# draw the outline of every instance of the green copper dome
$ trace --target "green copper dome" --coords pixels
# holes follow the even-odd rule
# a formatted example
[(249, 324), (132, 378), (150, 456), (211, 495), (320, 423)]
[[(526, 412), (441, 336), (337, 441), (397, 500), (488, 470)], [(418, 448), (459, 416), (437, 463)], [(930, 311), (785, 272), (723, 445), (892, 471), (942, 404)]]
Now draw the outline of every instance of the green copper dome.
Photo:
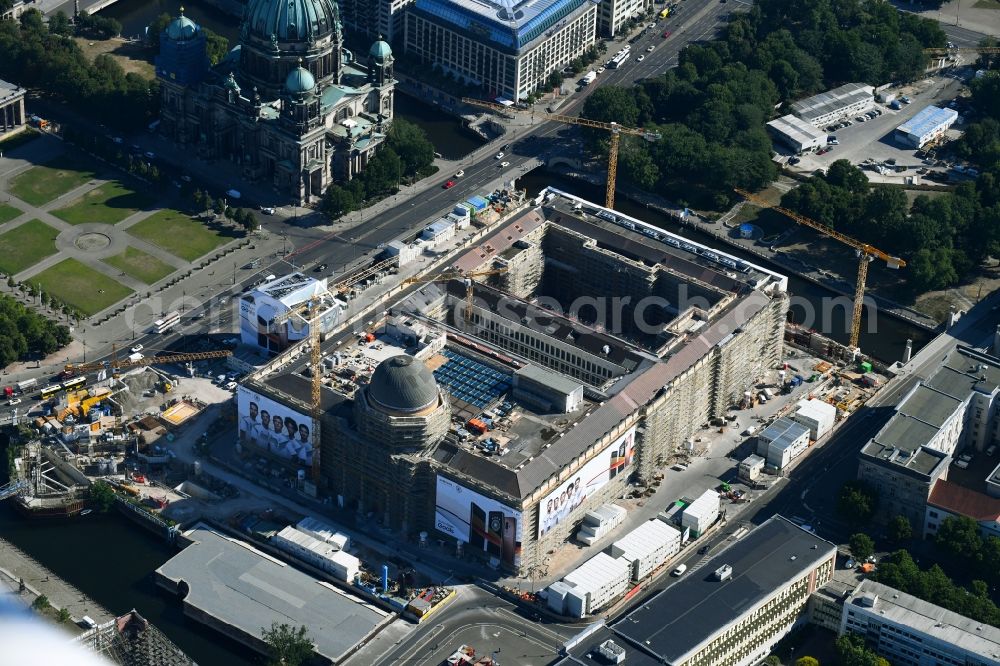
[(182, 41), (190, 39), (196, 36), (200, 29), (197, 24), (183, 15), (183, 7), (179, 16), (168, 24), (166, 31), (168, 38), (177, 41)]
[(332, 0), (250, 0), (245, 11), (244, 31), (263, 40), (275, 39), (280, 42), (292, 42), (317, 40), (334, 32), (339, 26), (339, 13), (336, 3)]
[(383, 60), (385, 60), (392, 57), (392, 52), (389, 44), (386, 42), (380, 39), (373, 44), (370, 49), (369, 54), (372, 58)]
[(291, 71), (286, 78), (285, 82), (285, 86), (288, 91), (293, 94), (299, 94), (308, 92), (314, 89), (316, 84), (315, 79), (309, 71), (303, 68), (301, 65)]

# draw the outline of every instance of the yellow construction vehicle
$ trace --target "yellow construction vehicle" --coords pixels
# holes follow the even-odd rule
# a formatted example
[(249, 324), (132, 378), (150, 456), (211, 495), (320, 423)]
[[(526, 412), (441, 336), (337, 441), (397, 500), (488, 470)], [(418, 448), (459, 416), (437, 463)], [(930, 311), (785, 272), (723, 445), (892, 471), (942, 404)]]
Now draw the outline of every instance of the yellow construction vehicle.
[(749, 201), (763, 208), (770, 208), (783, 214), (799, 224), (813, 229), (854, 249), (859, 258), (859, 264), (854, 297), (849, 346), (853, 349), (858, 349), (864, 294), (869, 263), (875, 258), (883, 259), (890, 268), (901, 268), (906, 266), (906, 262), (902, 259), (888, 254), (879, 249), (836, 231), (831, 228), (782, 207), (773, 205), (765, 199), (736, 187), (735, 191)]
[(532, 109), (524, 110), (471, 98), (463, 98), (463, 102), (470, 105), (492, 110), (499, 113), (522, 113), (541, 116), (545, 119), (561, 123), (586, 127), (610, 132), (611, 136), (609, 149), (608, 172), (605, 207), (614, 209), (617, 166), (620, 138), (622, 134), (641, 137), (649, 141), (656, 141), (662, 137), (659, 133), (639, 128), (626, 127), (614, 122), (605, 122), (561, 114), (536, 112)]

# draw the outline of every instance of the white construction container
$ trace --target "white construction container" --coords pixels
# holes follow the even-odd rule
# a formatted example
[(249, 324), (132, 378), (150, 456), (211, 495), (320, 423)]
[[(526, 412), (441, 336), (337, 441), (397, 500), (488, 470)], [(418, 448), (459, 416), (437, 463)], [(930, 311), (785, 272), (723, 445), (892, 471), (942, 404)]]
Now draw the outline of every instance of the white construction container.
[(757, 453), (766, 459), (767, 464), (777, 469), (782, 469), (809, 447), (810, 431), (808, 427), (787, 417), (783, 417), (773, 423), (758, 435)]
[(565, 602), (570, 586), (566, 583), (562, 581), (556, 581), (548, 586), (546, 590), (546, 601), (549, 608), (554, 612), (561, 614), (565, 614), (566, 606)]
[(797, 405), (797, 409), (791, 417), (795, 421), (809, 428), (811, 439), (818, 440), (830, 432), (836, 422), (837, 409), (835, 405), (814, 398), (800, 401)]
[(576, 536), (577, 540), (587, 545), (591, 545), (608, 534), (623, 522), (627, 514), (625, 509), (613, 504), (605, 504), (585, 514)]
[(718, 492), (714, 490), (706, 490), (701, 496), (684, 509), (681, 519), (681, 526), (691, 530), (693, 536), (700, 536), (709, 527), (713, 524), (718, 517), (720, 510), (720, 500)]
[(765, 458), (752, 454), (741, 461), (738, 468), (738, 478), (743, 481), (754, 482), (761, 476), (765, 465)]
[(296, 529), (309, 535), (318, 540), (335, 546), (341, 550), (346, 550), (349, 546), (349, 537), (336, 531), (334, 527), (314, 517), (308, 516), (296, 524)]
[(611, 556), (630, 563), (632, 582), (639, 582), (680, 550), (681, 532), (663, 521), (654, 519), (644, 523), (630, 532), (626, 536), (612, 544), (609, 551)]
[(627, 589), (629, 584), (631, 568), (628, 563), (601, 552), (562, 579), (569, 587), (566, 598), (566, 614), (576, 617), (592, 614), (624, 593)]
[(323, 542), (291, 526), (287, 526), (270, 539), (277, 547), (293, 555), (299, 559), (346, 582), (352, 581), (360, 569), (360, 563), (357, 558), (341, 550), (337, 546)]

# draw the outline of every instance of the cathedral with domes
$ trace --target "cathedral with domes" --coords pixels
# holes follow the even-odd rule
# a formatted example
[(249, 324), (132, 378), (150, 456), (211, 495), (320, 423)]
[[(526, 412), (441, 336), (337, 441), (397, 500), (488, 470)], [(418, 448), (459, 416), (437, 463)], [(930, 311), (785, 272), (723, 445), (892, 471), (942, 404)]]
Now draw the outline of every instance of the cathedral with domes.
[(206, 160), (228, 160), (240, 166), (244, 179), (264, 185), (271, 184), (278, 193), (301, 205), (318, 199), (332, 182), (345, 182), (361, 172), (384, 140), (393, 117), (393, 55), (387, 42), (377, 40), (363, 61), (343, 47), (338, 5), (332, 0), (248, 0), (238, 43), (217, 66), (210, 66), (206, 48), (206, 37), (199, 26), (181, 13), (162, 33), (155, 67), (161, 90), (160, 132)]

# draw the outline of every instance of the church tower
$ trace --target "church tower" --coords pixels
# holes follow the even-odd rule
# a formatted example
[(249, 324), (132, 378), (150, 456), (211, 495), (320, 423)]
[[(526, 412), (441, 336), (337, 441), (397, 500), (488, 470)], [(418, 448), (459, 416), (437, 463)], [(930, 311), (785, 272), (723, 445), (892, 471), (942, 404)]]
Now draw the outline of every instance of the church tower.
[(383, 121), (391, 121), (393, 113), (393, 94), (395, 82), (393, 78), (393, 66), (394, 60), (391, 49), (388, 43), (380, 39), (371, 46), (369, 53), (368, 75), (369, 81), (373, 88), (373, 92), (378, 101), (369, 108), (376, 109), (379, 116)]

